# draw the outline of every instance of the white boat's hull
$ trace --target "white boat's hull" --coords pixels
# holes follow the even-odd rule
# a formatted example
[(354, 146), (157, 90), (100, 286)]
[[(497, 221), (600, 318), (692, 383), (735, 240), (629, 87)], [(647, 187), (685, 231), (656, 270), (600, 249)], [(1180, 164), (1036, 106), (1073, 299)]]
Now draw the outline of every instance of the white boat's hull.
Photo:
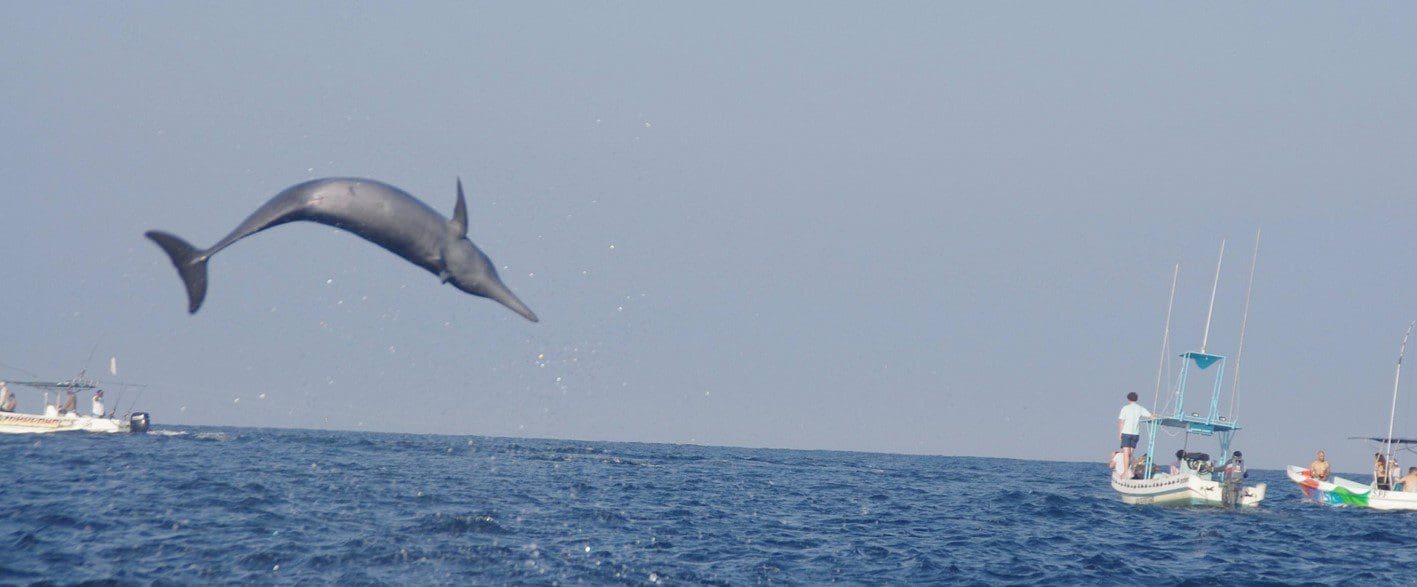
[[(1225, 506), (1223, 495), (1224, 487), (1221, 482), (1188, 474), (1163, 475), (1148, 479), (1138, 479), (1120, 480), (1112, 478), (1112, 488), (1120, 494), (1124, 503), (1133, 504), (1183, 505), (1206, 506)], [(1253, 486), (1241, 487), (1238, 506), (1256, 506), (1265, 498), (1266, 484), (1261, 483)]]
[(1340, 507), (1364, 507), (1378, 510), (1401, 511), (1417, 511), (1417, 492), (1379, 490), (1371, 486), (1336, 476), (1331, 476), (1330, 481), (1322, 481), (1312, 478), (1309, 471), (1303, 467), (1287, 466), (1286, 475), (1298, 485), (1307, 498), (1322, 504)]
[(1374, 489), (1369, 493), (1368, 507), (1377, 510), (1409, 511), (1417, 510), (1417, 492), (1395, 491), (1389, 491)]
[(50, 416), (34, 414), (0, 412), (0, 434), (30, 434), (75, 431), (106, 433), (131, 432), (131, 426), (128, 421), (111, 418), (100, 418), (73, 415), (59, 416)]

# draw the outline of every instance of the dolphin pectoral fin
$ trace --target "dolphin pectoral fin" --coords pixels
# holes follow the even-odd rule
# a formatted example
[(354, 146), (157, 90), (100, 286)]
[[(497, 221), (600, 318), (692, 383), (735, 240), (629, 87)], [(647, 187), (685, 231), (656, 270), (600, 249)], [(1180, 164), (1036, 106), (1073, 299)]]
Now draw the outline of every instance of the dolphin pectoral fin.
[(468, 230), (467, 211), (463, 189), (460, 178), (457, 179), (457, 199), (452, 219), (450, 222), (451, 231), (459, 238), (465, 238)]
[(194, 314), (202, 305), (207, 287), (207, 272), (206, 267), (207, 257), (200, 251), (179, 237), (160, 231), (148, 231), (144, 235), (153, 241), (168, 254), (185, 286), (189, 300), (189, 313)]

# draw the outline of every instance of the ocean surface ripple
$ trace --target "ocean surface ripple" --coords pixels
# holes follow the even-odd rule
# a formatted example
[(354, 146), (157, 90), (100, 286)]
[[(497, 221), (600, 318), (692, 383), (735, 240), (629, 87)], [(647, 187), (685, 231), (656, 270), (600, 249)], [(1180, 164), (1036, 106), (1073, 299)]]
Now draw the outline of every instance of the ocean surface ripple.
[(168, 427), (145, 436), (62, 435), (0, 437), (8, 474), (0, 477), (0, 584), (109, 582), (113, 583), (566, 584), (937, 583), (1003, 584), (1234, 583), (1410, 583), (1417, 542), (1411, 514), (1331, 509), (1300, 501), (1300, 492), (1277, 471), (1253, 471), (1251, 481), (1269, 482), (1268, 500), (1257, 510), (1233, 511), (1126, 506), (1109, 490), (1104, 464), (648, 444), (260, 429)]

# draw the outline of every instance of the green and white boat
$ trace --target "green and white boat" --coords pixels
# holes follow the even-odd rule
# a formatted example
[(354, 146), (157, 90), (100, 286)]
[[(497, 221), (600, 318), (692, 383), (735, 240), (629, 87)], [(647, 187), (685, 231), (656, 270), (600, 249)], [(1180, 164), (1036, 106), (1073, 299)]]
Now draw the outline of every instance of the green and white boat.
[[(1306, 467), (1287, 466), (1286, 473), (1289, 479), (1297, 484), (1307, 499), (1326, 505), (1341, 507), (1362, 507), (1380, 510), (1404, 511), (1417, 510), (1417, 489), (1378, 483), (1376, 475), (1371, 483), (1366, 484), (1333, 475), (1324, 480), (1316, 479)], [(1394, 380), (1388, 435), (1379, 437), (1355, 437), (1350, 439), (1375, 442), (1389, 467), (1395, 466), (1394, 453), (1401, 450), (1416, 452), (1417, 439), (1397, 438), (1393, 435), (1400, 378), (1406, 346), (1416, 320), (1408, 326), (1401, 343)], [(1397, 475), (1390, 475), (1391, 481), (1396, 481)]]

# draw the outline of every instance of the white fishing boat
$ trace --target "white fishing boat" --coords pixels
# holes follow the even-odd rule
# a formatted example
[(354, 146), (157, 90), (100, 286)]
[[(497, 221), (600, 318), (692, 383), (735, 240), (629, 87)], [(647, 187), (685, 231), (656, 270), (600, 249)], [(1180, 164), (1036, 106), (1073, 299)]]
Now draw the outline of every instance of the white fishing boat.
[[(80, 379), (54, 382), (34, 381), (18, 381), (8, 382), (0, 393), (5, 396), (0, 402), (0, 408), (8, 407), (10, 411), (0, 411), (0, 434), (25, 434), (67, 432), (126, 433), (144, 433), (150, 428), (150, 415), (145, 412), (130, 412), (120, 415), (106, 410), (102, 391), (95, 381)], [(8, 384), (44, 390), (43, 412), (31, 413), (13, 410), (18, 404)], [(77, 408), (77, 394), (79, 390), (93, 391), (89, 414), (82, 414)], [(54, 404), (50, 402), (49, 391), (56, 391)]]
[[(1162, 504), (1208, 506), (1256, 506), (1265, 498), (1266, 484), (1244, 485), (1246, 475), (1240, 453), (1230, 451), (1231, 440), (1240, 427), (1226, 416), (1218, 414), (1218, 400), (1221, 390), (1226, 356), (1193, 351), (1180, 355), (1185, 361), (1177, 384), (1171, 413), (1150, 421), (1145, 454), (1139, 474), (1128, 471), (1128, 477), (1112, 476), (1111, 485), (1127, 504)], [(1213, 462), (1208, 454), (1182, 450), (1177, 463), (1163, 473), (1154, 461), (1157, 431), (1163, 428), (1175, 429), (1185, 433), (1187, 445), (1193, 436), (1217, 438), (1219, 447), (1219, 460)], [(1197, 412), (1186, 413), (1184, 404), (1188, 374), (1191, 369), (1203, 372), (1212, 369), (1214, 381), (1207, 414), (1203, 416)]]
[[(1222, 391), (1227, 357), (1206, 352), (1211, 318), (1220, 271), (1218, 262), (1203, 339), (1199, 350), (1179, 354), (1182, 363), (1168, 410), (1158, 410), (1158, 416), (1148, 421), (1145, 455), (1139, 459), (1140, 470), (1132, 466), (1111, 475), (1111, 486), (1127, 504), (1160, 504), (1237, 507), (1258, 505), (1265, 498), (1266, 484), (1244, 485), (1246, 475), (1241, 453), (1230, 451), (1232, 437), (1240, 428), (1234, 418), (1234, 399), (1239, 380), (1238, 359), (1229, 412), (1222, 415), (1219, 402)], [(1185, 447), (1176, 452), (1177, 462), (1164, 471), (1155, 463), (1157, 432), (1162, 429), (1173, 429), (1183, 434)], [(1207, 412), (1187, 411), (1185, 404), (1187, 388), (1192, 372), (1213, 378)], [(1213, 462), (1208, 454), (1189, 451), (1192, 437), (1214, 438), (1218, 441), (1219, 459)], [(1165, 359), (1169, 354), (1170, 307), (1168, 307), (1166, 328), (1163, 334), (1162, 358), (1158, 367), (1157, 386), (1158, 399)], [(1240, 346), (1243, 350), (1244, 324), (1247, 320), (1249, 297), (1247, 292), (1245, 317), (1242, 321)], [(1177, 272), (1173, 272), (1172, 301), (1174, 297)], [(1255, 250), (1257, 259), (1259, 236), (1257, 232)], [(1221, 256), (1223, 260), (1224, 245), (1222, 241)], [(1252, 263), (1251, 280), (1252, 285), (1254, 268)]]
[[(1243, 467), (1223, 468), (1219, 471), (1203, 466), (1199, 468), (1183, 467), (1181, 471), (1133, 479), (1113, 479), (1112, 486), (1121, 496), (1124, 503), (1141, 504), (1204, 506), (1256, 506), (1265, 498), (1266, 484), (1261, 483), (1251, 486), (1243, 486)], [(1189, 453), (1207, 456), (1203, 453)]]
[[(1417, 510), (1417, 487), (1412, 488), (1404, 487), (1394, 479), (1397, 475), (1390, 473), (1387, 479), (1379, 479), (1375, 473), (1372, 482), (1366, 484), (1333, 475), (1324, 480), (1314, 478), (1310, 469), (1290, 465), (1286, 471), (1288, 478), (1297, 484), (1307, 499), (1323, 504), (1338, 507), (1362, 507), (1379, 510)], [(1400, 377), (1407, 343), (1415, 322), (1409, 324), (1401, 343), (1394, 379), (1388, 434), (1380, 437), (1353, 437), (1352, 440), (1364, 440), (1376, 443), (1387, 467), (1397, 469), (1394, 452), (1401, 450), (1413, 452), (1413, 447), (1417, 445), (1417, 439), (1397, 438), (1393, 436)]]

